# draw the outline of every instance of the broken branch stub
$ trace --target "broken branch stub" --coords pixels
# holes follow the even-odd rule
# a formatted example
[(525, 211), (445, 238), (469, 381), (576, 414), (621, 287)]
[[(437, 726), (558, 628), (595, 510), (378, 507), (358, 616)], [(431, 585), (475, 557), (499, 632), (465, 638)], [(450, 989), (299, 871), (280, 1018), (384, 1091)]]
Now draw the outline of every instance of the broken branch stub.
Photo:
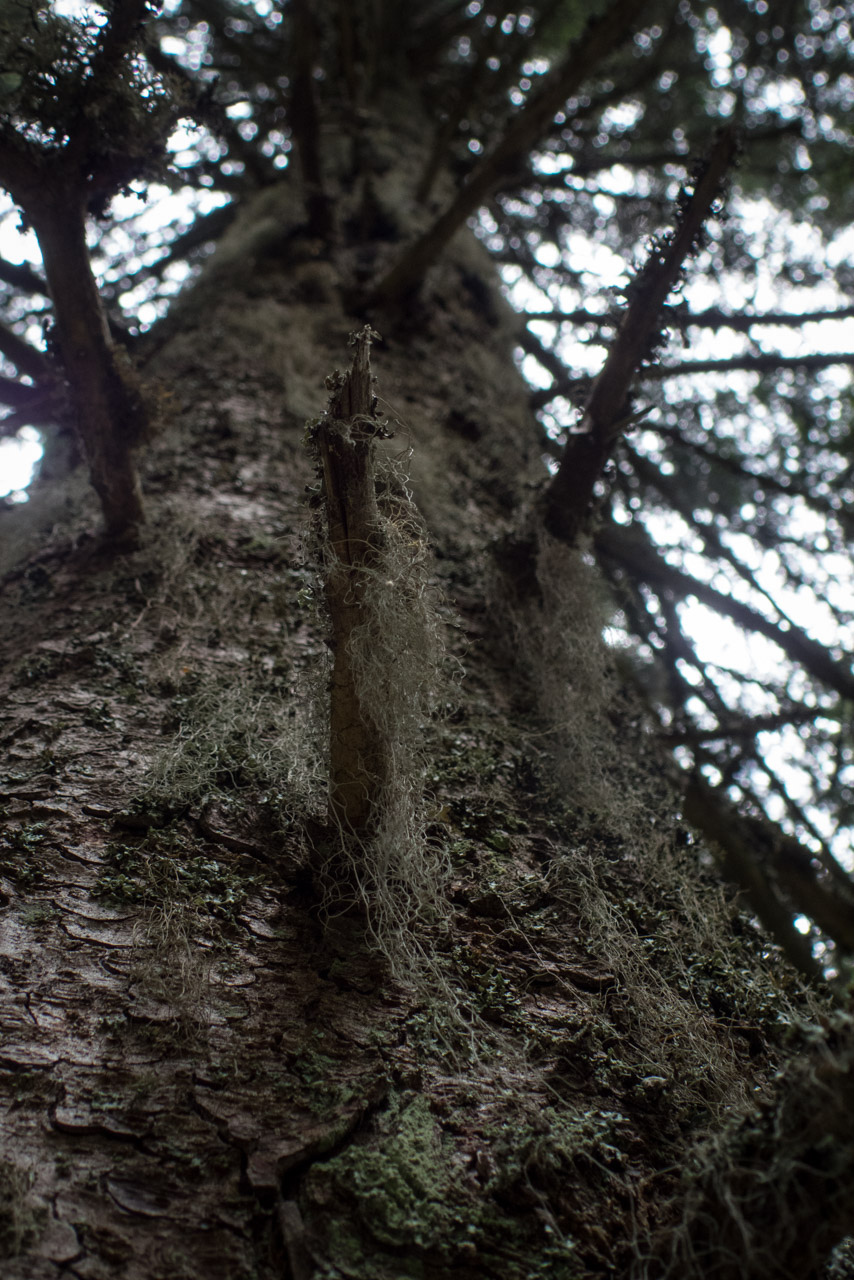
[(327, 410), (311, 432), (321, 466), (323, 507), (325, 512), (324, 565), (325, 590), (332, 631), (333, 667), (330, 691), (330, 815), (346, 833), (367, 834), (372, 830), (389, 771), (388, 748), (381, 731), (364, 707), (353, 664), (352, 637), (364, 620), (362, 606), (371, 574), (376, 572), (383, 539), (375, 488), (375, 441), (389, 434), (377, 413), (370, 362), (370, 345), (378, 336), (367, 325), (350, 339), (355, 348), (350, 368), (344, 375), (337, 372), (327, 380), (331, 393)]

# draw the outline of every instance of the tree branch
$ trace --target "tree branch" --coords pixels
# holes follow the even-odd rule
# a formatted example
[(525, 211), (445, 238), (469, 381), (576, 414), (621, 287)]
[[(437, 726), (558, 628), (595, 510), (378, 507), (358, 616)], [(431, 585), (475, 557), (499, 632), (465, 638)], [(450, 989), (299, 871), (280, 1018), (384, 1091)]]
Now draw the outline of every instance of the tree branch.
[(550, 534), (573, 544), (587, 519), (596, 482), (627, 421), (629, 388), (660, 324), (660, 314), (666, 298), (680, 277), (686, 259), (692, 251), (717, 198), (736, 151), (734, 131), (726, 130), (718, 137), (670, 238), (655, 246), (633, 289), (625, 315), (605, 362), (590, 391), (583, 414), (580, 433), (569, 437), (560, 466), (542, 498), (542, 519)]
[(771, 594), (758, 583), (755, 576), (724, 543), (714, 525), (703, 524), (696, 518), (691, 504), (683, 499), (681, 489), (675, 477), (669, 477), (642, 455), (635, 451), (625, 439), (622, 443), (622, 450), (645, 485), (657, 490), (667, 504), (685, 520), (703, 542), (705, 553), (728, 564), (748, 587), (762, 596), (787, 625), (791, 625), (791, 620)]
[(734, 621), (746, 630), (760, 633), (775, 642), (793, 661), (801, 665), (814, 677), (846, 698), (854, 700), (854, 675), (849, 667), (835, 660), (824, 646), (813, 640), (794, 625), (784, 629), (749, 606), (696, 579), (684, 571), (668, 563), (654, 547), (647, 534), (633, 525), (630, 531), (612, 523), (596, 531), (593, 539), (597, 549), (652, 585), (671, 591), (678, 600), (691, 596)]
[(730, 373), (736, 371), (769, 372), (786, 368), (814, 370), (840, 365), (854, 365), (854, 352), (812, 354), (788, 357), (773, 353), (748, 354), (724, 359), (694, 360), (671, 365), (657, 365), (640, 371), (644, 379), (660, 380), (672, 377), (714, 372)]
[(33, 347), (7, 326), (0, 322), (0, 352), (22, 373), (36, 379), (49, 378), (52, 374), (52, 368), (49, 359), (44, 353)]
[(50, 296), (46, 280), (33, 268), (27, 264), (13, 264), (0, 257), (0, 281), (9, 285), (17, 291), (32, 295)]
[(375, 335), (368, 325), (351, 339), (355, 347), (350, 369), (329, 379), (332, 390), (327, 410), (312, 432), (312, 445), (319, 457), (326, 525), (325, 588), (332, 629), (333, 668), (330, 684), (330, 814), (347, 834), (364, 834), (377, 819), (379, 799), (388, 775), (387, 743), (376, 723), (365, 712), (354, 665), (352, 639), (357, 628), (364, 625), (363, 605), (372, 570), (376, 565), (381, 534), (375, 487), (376, 440), (383, 435), (383, 425), (376, 412), (369, 349)]
[[(656, 735), (664, 742), (671, 746), (697, 744), (736, 739), (750, 739), (763, 732), (774, 732), (795, 724), (809, 723), (819, 716), (833, 718), (835, 713), (822, 708), (802, 706), (792, 706), (781, 712), (742, 718), (721, 723), (713, 729), (702, 729), (698, 727), (688, 727), (673, 729), (662, 728)], [(690, 692), (696, 696), (696, 691), (692, 688)]]
[(0, 402), (16, 410), (25, 410), (33, 403), (42, 398), (45, 393), (41, 388), (6, 377), (0, 375)]
[[(854, 317), (854, 305), (836, 309), (800, 312), (758, 312), (727, 313), (718, 308), (708, 308), (700, 312), (691, 313), (686, 308), (666, 307), (662, 318), (664, 324), (682, 329), (693, 327), (726, 328), (745, 333), (756, 326), (775, 326), (800, 327), (805, 324), (841, 320)], [(619, 324), (623, 313), (615, 310), (601, 313), (591, 312), (584, 309), (573, 310), (529, 311), (521, 313), (526, 322), (541, 321), (613, 327)]]
[(606, 12), (589, 23), (584, 34), (561, 63), (544, 78), (544, 83), (508, 124), (501, 141), (474, 168), (452, 204), (421, 237), (411, 244), (405, 254), (376, 285), (370, 300), (373, 305), (386, 305), (398, 301), (417, 288), (425, 274), (455, 233), (531, 149), (565, 103), (591, 75), (600, 62), (620, 44), (639, 18), (644, 0), (613, 0)]
[[(759, 353), (720, 359), (686, 361), (674, 365), (658, 364), (639, 369), (637, 375), (639, 379), (659, 381), (678, 376), (688, 376), (701, 373), (727, 373), (741, 371), (764, 373), (786, 368), (812, 370), (827, 368), (836, 365), (854, 365), (854, 353), (825, 353), (788, 357), (773, 353)], [(531, 394), (529, 403), (535, 410), (543, 407), (557, 397), (570, 395), (579, 381), (576, 377), (567, 374), (556, 380), (551, 387), (537, 390)]]
[(320, 238), (328, 238), (332, 227), (332, 202), (324, 187), (320, 140), (320, 128), (313, 77), (315, 40), (314, 24), (307, 0), (292, 0), (293, 24), (294, 66), (289, 118), (303, 180), (307, 216), (311, 234)]

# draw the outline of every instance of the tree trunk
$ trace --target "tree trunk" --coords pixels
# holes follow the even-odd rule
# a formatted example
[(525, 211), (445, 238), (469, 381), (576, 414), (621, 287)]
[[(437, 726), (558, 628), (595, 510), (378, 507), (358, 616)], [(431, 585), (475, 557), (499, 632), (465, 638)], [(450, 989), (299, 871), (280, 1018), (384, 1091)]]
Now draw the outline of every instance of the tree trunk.
[[(249, 200), (199, 280), (149, 339), (145, 375), (159, 384), (168, 419), (144, 470), (149, 519), (141, 548), (117, 564), (94, 553), (83, 513), (5, 577), (2, 975), (0, 1238), (7, 1280), (73, 1275), (84, 1280), (467, 1277), (658, 1276), (650, 1257), (687, 1257), (682, 1276), (704, 1276), (714, 1241), (678, 1248), (693, 1201), (675, 1177), (726, 1113), (773, 1094), (775, 1073), (792, 1051), (785, 1029), (812, 1006), (785, 962), (721, 888), (685, 830), (640, 718), (614, 679), (600, 637), (607, 608), (585, 556), (541, 541), (538, 593), (515, 599), (494, 550), (517, 528), (543, 475), (526, 389), (513, 361), (515, 327), (484, 249), (464, 230), (405, 307), (366, 314), (360, 302), (418, 228), (418, 217), (395, 203), (395, 163), (414, 163), (398, 136), (375, 139), (384, 215), (366, 235), (362, 187), (343, 170), (326, 176), (339, 230), (326, 241), (307, 231), (296, 177)], [(420, 726), (429, 791), (426, 820), (375, 892), (396, 905), (362, 925), (319, 923), (309, 876), (311, 832), (327, 820), (329, 660), (320, 563), (313, 562), (305, 491), (316, 479), (303, 434), (326, 407), (325, 376), (347, 360), (347, 339), (368, 321), (384, 336), (373, 355), (380, 409), (397, 425), (387, 454), (403, 454), (433, 552), (432, 583), (450, 678), (435, 698), (446, 714)], [(801, 1218), (797, 1263), (815, 1202), (811, 1189), (778, 1210)], [(398, 652), (404, 695), (416, 642)], [(841, 1214), (817, 1247), (824, 1255), (844, 1228)], [(791, 1274), (782, 1256), (750, 1275)], [(775, 1229), (766, 1197), (762, 1227)]]
[(110, 338), (107, 318), (90, 265), (86, 239), (85, 189), (77, 182), (64, 187), (59, 184), (52, 198), (47, 198), (31, 213), (53, 302), (57, 341), (70, 390), (72, 410), (88, 464), (91, 482), (101, 502), (107, 533), (115, 545), (131, 545), (144, 518), (135, 454), (148, 428), (147, 414), (134, 373)]

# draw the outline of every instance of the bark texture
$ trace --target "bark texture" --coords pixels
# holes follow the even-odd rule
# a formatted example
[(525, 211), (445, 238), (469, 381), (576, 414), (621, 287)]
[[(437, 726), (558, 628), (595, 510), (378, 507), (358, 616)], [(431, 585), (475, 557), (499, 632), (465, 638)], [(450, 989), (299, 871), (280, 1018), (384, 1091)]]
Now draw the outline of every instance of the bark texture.
[[(169, 420), (146, 465), (150, 518), (142, 547), (119, 563), (97, 553), (94, 504), (61, 525), (3, 580), (2, 975), (0, 1238), (7, 1280), (73, 1275), (81, 1280), (232, 1280), (339, 1277), (355, 1280), (536, 1280), (660, 1274), (660, 1239), (684, 1235), (693, 1201), (675, 1177), (726, 1113), (775, 1090), (775, 1071), (793, 1053), (788, 1026), (812, 1006), (793, 975), (712, 873), (679, 823), (641, 720), (609, 672), (594, 582), (582, 556), (544, 544), (537, 600), (508, 601), (494, 557), (543, 475), (527, 391), (513, 363), (514, 327), (482, 248), (463, 231), (406, 307), (364, 314), (367, 285), (384, 270), (421, 220), (399, 198), (395, 164), (424, 165), (406, 144), (407, 114), (384, 103), (400, 131), (373, 139), (375, 162), (384, 164), (382, 235), (328, 243), (311, 234), (295, 179), (247, 201), (200, 279), (148, 341), (147, 374), (169, 393)], [(432, 796), (424, 849), (450, 869), (433, 920), (417, 925), (429, 967), (395, 983), (367, 938), (350, 927), (319, 929), (308, 898), (306, 824), (326, 814), (328, 633), (304, 600), (319, 593), (320, 569), (302, 551), (313, 468), (304, 448), (305, 423), (324, 409), (324, 378), (366, 320), (382, 332), (380, 409), (398, 424), (389, 452), (412, 443), (411, 486), (430, 533), (448, 655), (459, 677), (442, 724), (424, 723)], [(338, 422), (364, 425), (367, 377), (358, 353)], [(342, 227), (358, 223), (362, 197), (334, 173), (325, 175)], [(332, 545), (370, 545), (369, 488), (356, 531), (332, 517)], [(819, 1193), (808, 1183), (778, 1210), (807, 1231)], [(821, 1123), (830, 1126), (847, 1090), (837, 1088)], [(709, 1275), (706, 1252), (685, 1276)]]
[(366, 587), (371, 573), (376, 571), (381, 531), (376, 495), (375, 442), (383, 427), (376, 413), (370, 361), (371, 330), (368, 326), (353, 338), (356, 348), (349, 371), (332, 379), (334, 387), (327, 413), (314, 430), (314, 441), (320, 458), (326, 526), (326, 597), (332, 632), (333, 662), (330, 693), (330, 816), (349, 834), (368, 832), (388, 776), (387, 750), (383, 735), (364, 707), (352, 662), (352, 636), (363, 620)]

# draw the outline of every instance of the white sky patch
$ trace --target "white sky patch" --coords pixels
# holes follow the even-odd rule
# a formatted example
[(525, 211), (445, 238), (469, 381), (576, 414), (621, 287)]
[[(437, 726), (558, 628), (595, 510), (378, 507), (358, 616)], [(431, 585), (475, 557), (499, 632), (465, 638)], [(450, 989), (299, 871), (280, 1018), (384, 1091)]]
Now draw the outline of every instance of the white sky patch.
[[(740, 671), (777, 672), (784, 658), (782, 650), (774, 642), (762, 635), (743, 632), (733, 620), (723, 616), (694, 598), (690, 597), (678, 607), (681, 620), (692, 638), (697, 657), (702, 663)], [(763, 702), (750, 708), (757, 714), (769, 708)]]
[(40, 265), (41, 260), (35, 235), (32, 230), (21, 231), (19, 212), (9, 197), (0, 191), (0, 253), (8, 262), (18, 265), (25, 263), (32, 265)]
[(26, 501), (25, 490), (32, 480), (33, 472), (42, 454), (42, 447), (39, 434), (33, 427), (23, 427), (16, 438), (0, 440), (0, 497), (13, 496), (19, 501)]

